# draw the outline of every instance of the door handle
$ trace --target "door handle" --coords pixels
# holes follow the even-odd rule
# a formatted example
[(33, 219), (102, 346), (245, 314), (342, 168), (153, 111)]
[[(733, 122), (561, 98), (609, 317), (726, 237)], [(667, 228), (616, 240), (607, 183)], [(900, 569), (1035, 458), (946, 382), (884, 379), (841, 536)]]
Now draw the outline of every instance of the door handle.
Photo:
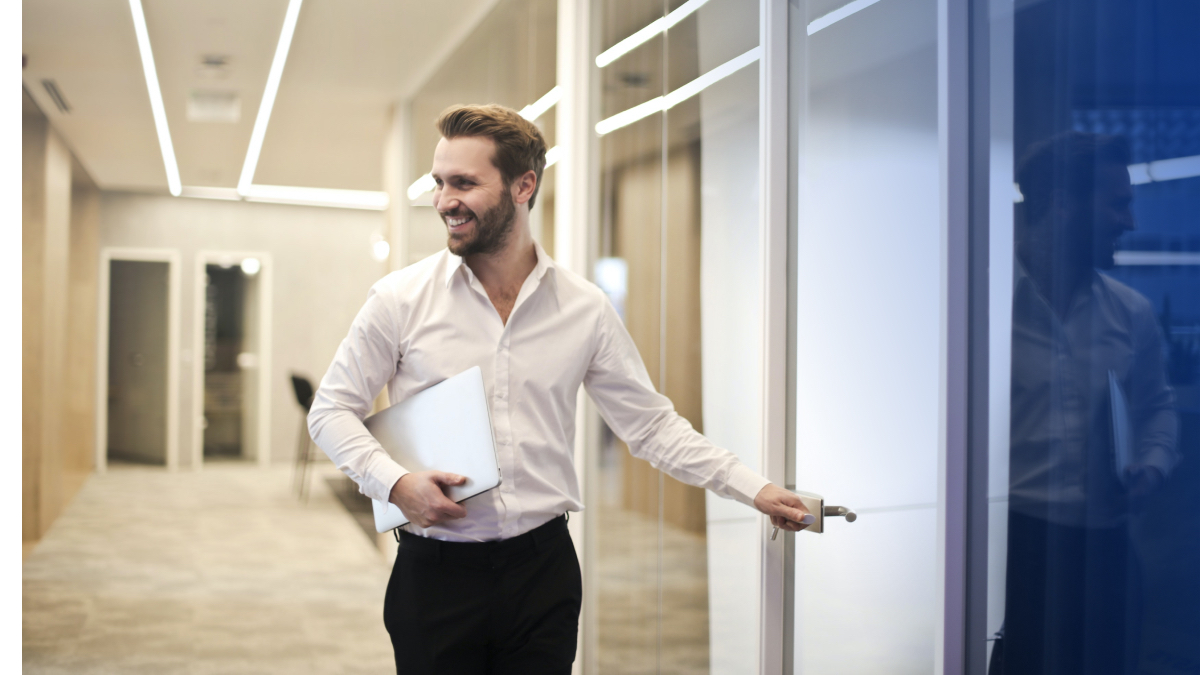
[[(802, 531), (820, 534), (824, 532), (824, 522), (826, 518), (837, 517), (843, 517), (846, 522), (854, 522), (857, 518), (857, 514), (850, 508), (843, 506), (825, 506), (823, 497), (814, 493), (792, 490), (800, 498), (806, 510), (815, 516), (815, 521)], [(778, 533), (778, 527), (772, 531), (771, 540), (775, 539)]]

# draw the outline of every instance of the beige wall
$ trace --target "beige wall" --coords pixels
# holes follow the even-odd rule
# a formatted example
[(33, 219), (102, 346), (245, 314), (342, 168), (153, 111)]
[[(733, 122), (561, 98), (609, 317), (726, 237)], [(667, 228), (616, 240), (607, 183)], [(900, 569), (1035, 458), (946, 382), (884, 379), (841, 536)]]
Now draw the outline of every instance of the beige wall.
[(277, 462), (294, 458), (301, 413), (288, 378), (292, 371), (308, 376), (317, 385), (365, 298), (369, 287), (386, 273), (386, 265), (371, 257), (371, 236), (384, 234), (385, 222), (383, 212), (181, 198), (105, 191), (100, 199), (101, 246), (175, 249), (181, 254), (179, 441), (181, 468), (190, 466), (193, 453), (193, 358), (203, 358), (203, 345), (194, 345), (196, 256), (199, 251), (263, 252), (271, 254), (273, 283), (271, 362), (270, 458)]
[(95, 267), (86, 261), (95, 255), (97, 221), (94, 217), (95, 189), (62, 140), (30, 99), (24, 94), (23, 118), (22, 291), (22, 404), (23, 540), (30, 542), (40, 539), (91, 471), (90, 429), (94, 422), (94, 407), (79, 394), (78, 387), (90, 385), (89, 373), (94, 372), (95, 315)]

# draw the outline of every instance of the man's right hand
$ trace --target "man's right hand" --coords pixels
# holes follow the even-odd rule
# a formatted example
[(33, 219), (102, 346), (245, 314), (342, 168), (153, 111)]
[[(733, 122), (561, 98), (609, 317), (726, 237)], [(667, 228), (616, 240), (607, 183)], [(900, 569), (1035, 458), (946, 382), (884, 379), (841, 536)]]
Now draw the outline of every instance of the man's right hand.
[(464, 476), (438, 471), (426, 471), (405, 474), (396, 482), (391, 491), (389, 501), (397, 506), (410, 521), (423, 528), (450, 520), (464, 518), (467, 513), (465, 508), (449, 499), (444, 492), (446, 488), (463, 484), (467, 481)]

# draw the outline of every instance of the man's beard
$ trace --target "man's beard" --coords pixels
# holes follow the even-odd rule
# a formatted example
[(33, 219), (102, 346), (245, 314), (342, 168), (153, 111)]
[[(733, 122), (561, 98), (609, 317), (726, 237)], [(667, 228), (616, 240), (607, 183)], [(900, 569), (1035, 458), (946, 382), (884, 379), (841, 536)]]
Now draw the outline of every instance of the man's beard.
[(452, 253), (461, 257), (484, 254), (492, 254), (502, 249), (506, 244), (512, 232), (515, 221), (515, 204), (508, 190), (504, 190), (497, 204), (481, 214), (476, 214), (465, 207), (453, 213), (440, 214), (444, 222), (448, 217), (460, 217), (468, 214), (475, 220), (471, 235), (465, 236), (448, 235), (447, 246)]

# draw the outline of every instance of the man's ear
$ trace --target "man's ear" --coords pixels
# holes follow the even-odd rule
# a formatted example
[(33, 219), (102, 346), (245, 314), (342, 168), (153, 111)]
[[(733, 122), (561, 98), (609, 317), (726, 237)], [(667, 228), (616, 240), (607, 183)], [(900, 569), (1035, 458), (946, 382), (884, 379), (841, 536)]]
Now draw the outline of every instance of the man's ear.
[(531, 170), (526, 172), (515, 180), (512, 185), (512, 196), (515, 204), (526, 204), (532, 197), (537, 185), (537, 178), (535, 172)]

